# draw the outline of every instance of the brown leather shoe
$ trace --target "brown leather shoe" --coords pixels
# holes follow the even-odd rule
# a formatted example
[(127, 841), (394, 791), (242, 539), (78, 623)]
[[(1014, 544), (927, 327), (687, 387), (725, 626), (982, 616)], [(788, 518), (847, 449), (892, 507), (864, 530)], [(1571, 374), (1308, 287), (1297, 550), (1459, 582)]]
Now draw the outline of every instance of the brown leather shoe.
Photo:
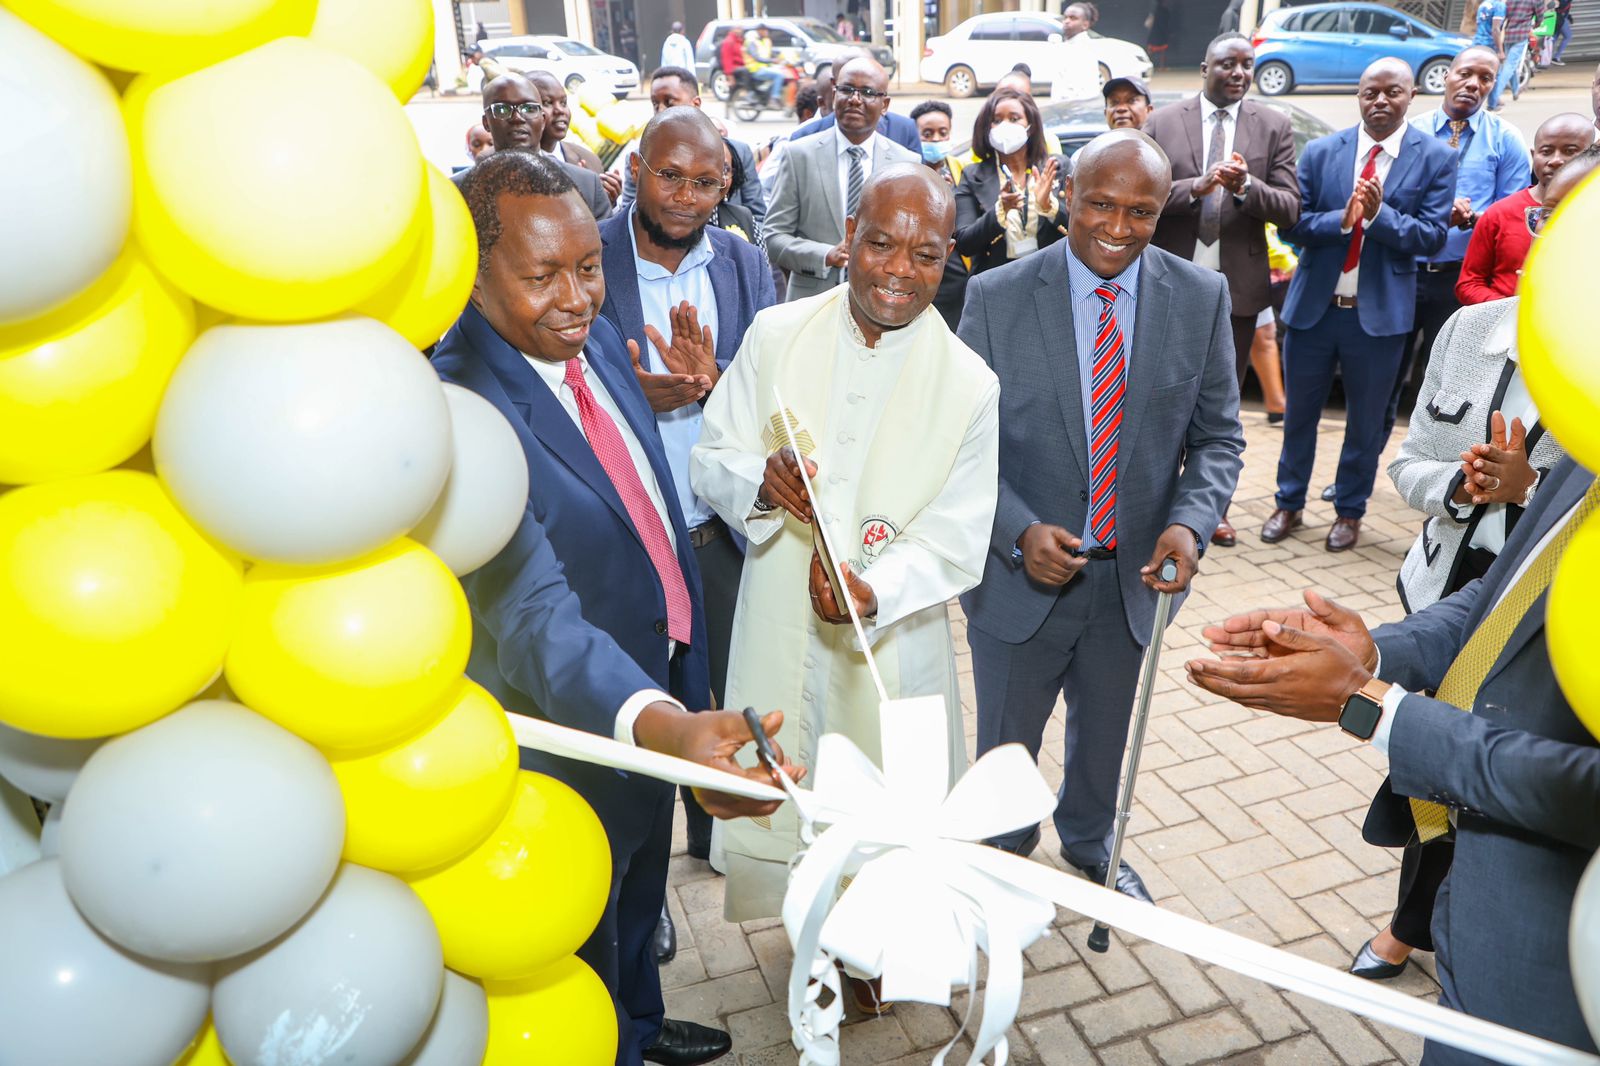
[(1280, 509), (1274, 511), (1262, 528), (1260, 538), (1265, 543), (1277, 543), (1286, 538), (1292, 530), (1302, 525), (1302, 513), (1298, 510)]
[(1325, 546), (1327, 551), (1332, 552), (1344, 551), (1354, 547), (1358, 543), (1360, 528), (1360, 519), (1355, 518), (1337, 517), (1328, 533)]
[(1228, 521), (1225, 516), (1219, 522), (1210, 539), (1212, 544), (1222, 547), (1235, 547), (1237, 538), (1235, 529)]

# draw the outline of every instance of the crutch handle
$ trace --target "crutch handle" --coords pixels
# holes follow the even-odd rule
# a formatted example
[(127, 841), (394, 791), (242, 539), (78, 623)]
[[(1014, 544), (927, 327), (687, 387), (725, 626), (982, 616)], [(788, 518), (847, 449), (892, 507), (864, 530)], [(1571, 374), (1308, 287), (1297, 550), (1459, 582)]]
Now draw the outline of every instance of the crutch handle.
[(1175, 557), (1170, 556), (1162, 562), (1159, 572), (1159, 576), (1161, 580), (1168, 582), (1175, 581), (1178, 575), (1178, 565)]

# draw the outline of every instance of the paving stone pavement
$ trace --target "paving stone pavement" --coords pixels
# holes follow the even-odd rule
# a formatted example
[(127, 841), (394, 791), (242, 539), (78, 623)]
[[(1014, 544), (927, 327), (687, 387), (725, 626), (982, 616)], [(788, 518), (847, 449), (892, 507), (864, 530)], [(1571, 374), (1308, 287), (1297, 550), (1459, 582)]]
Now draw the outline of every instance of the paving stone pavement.
[[(1303, 528), (1278, 545), (1261, 544), (1257, 532), (1270, 512), (1281, 433), (1259, 413), (1246, 412), (1247, 460), (1231, 513), (1241, 535), (1236, 549), (1209, 549), (1191, 595), (1168, 632), (1124, 857), (1141, 872), (1159, 905), (1340, 968), (1389, 914), (1395, 899), (1398, 853), (1366, 845), (1358, 831), (1369, 799), (1384, 776), (1384, 757), (1334, 728), (1261, 715), (1213, 698), (1185, 683), (1181, 664), (1204, 651), (1199, 630), (1244, 606), (1295, 603), (1302, 588), (1313, 585), (1366, 615), (1369, 625), (1402, 617), (1393, 578), (1420, 524), (1381, 470), (1357, 549), (1335, 555), (1322, 548), (1333, 506), (1312, 499)], [(1063, 910), (1051, 934), (1027, 950), (1023, 1002), (1010, 1036), (1013, 1062), (1040, 1066), (1229, 1063), (1259, 1065), (1416, 1063), (1421, 1040), (1115, 932), (1110, 953), (1098, 956), (1084, 947), (1090, 923)], [(783, 998), (792, 952), (777, 919), (735, 925), (722, 920), (722, 879), (686, 853), (679, 817), (668, 899), (678, 929), (680, 953), (662, 972), (667, 1014), (729, 1029), (739, 1066), (793, 1066)], [(904, 1003), (883, 1019), (848, 1015), (841, 1040), (845, 1066), (924, 1066), (954, 1033), (967, 1000), (959, 993), (951, 1009)], [(970, 656), (959, 606), (951, 603), (970, 759), (975, 728)], [(1332, 479), (1344, 423), (1323, 420), (1313, 494)], [(1421, 955), (1391, 987), (1426, 998), (1437, 995), (1431, 956)], [(1041, 770), (1053, 789), (1061, 781), (1062, 712), (1059, 706), (1046, 733)], [(1053, 826), (1047, 824), (1035, 860), (1061, 865)], [(1405, 433), (1401, 425), (1384, 459), (1391, 459)]]

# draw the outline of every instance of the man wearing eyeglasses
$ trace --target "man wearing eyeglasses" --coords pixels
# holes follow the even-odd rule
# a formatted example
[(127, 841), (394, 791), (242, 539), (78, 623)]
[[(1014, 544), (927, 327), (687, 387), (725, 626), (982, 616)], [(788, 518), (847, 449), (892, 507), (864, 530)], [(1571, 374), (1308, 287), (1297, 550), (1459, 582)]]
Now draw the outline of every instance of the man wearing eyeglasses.
[(899, 161), (920, 166), (922, 158), (877, 133), (877, 125), (890, 104), (887, 72), (872, 59), (858, 58), (848, 62), (837, 72), (833, 110), (837, 122), (831, 133), (789, 142), (766, 220), (767, 250), (774, 264), (790, 273), (786, 299), (791, 301), (823, 292), (842, 282), (850, 258), (845, 241), (845, 220), (856, 213), (864, 186), (877, 169)]
[[(541, 145), (547, 114), (540, 91), (528, 77), (517, 73), (506, 73), (486, 83), (483, 90), (483, 124), (493, 139), (495, 151), (520, 150), (544, 155)], [(560, 159), (556, 159), (580, 193), (596, 220), (607, 218), (612, 212), (612, 203), (598, 175)], [(453, 177), (458, 186), (468, 170)]]
[[(702, 405), (737, 351), (756, 312), (776, 302), (774, 282), (764, 255), (755, 245), (709, 223), (726, 189), (723, 140), (709, 117), (693, 105), (659, 110), (646, 126), (629, 164), (635, 202), (600, 225), (606, 293), (601, 312), (625, 337), (637, 379), (654, 413), (701, 578), (708, 634), (706, 643), (713, 699), (722, 706), (733, 618), (743, 560), (743, 545), (689, 485), (689, 454), (703, 432)], [(712, 822), (687, 788), (683, 790), (689, 853), (697, 859), (709, 859)], [(656, 945), (659, 961), (670, 961), (676, 950), (675, 932), (663, 907)]]

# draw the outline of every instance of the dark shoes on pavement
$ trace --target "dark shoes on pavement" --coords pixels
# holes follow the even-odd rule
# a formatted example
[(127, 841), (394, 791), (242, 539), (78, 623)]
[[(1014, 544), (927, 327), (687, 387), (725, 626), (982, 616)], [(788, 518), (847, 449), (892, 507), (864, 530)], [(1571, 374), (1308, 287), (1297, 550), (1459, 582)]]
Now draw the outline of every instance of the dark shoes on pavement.
[[(1153, 899), (1139, 875), (1125, 861), (1120, 863), (1115, 882), (1115, 889), (1122, 894), (1138, 901), (1153, 904)], [(1091, 866), (1081, 866), (1071, 860), (1063, 849), (1062, 856), (1071, 867), (1096, 884), (1105, 885), (1109, 868), (1109, 861)]]
[(1291, 532), (1302, 524), (1302, 512), (1297, 510), (1292, 511), (1279, 508), (1271, 514), (1262, 528), (1260, 538), (1265, 543), (1277, 543), (1285, 539)]
[(1321, 492), (1320, 499), (1324, 502), (1332, 503), (1336, 501), (1337, 488), (1336, 484), (1330, 484)]
[(717, 1060), (730, 1052), (732, 1045), (731, 1038), (727, 1032), (684, 1020), (666, 1019), (655, 1042), (641, 1053), (644, 1061), (671, 1066), (695, 1066)]
[(1327, 536), (1325, 546), (1328, 552), (1340, 552), (1355, 547), (1358, 542), (1361, 522), (1360, 518), (1337, 517), (1334, 522)]
[(1234, 547), (1237, 541), (1236, 530), (1224, 516), (1219, 522), (1210, 539), (1212, 544), (1221, 547)]
[(1398, 976), (1405, 970), (1405, 962), (1391, 963), (1376, 954), (1372, 947), (1372, 938), (1362, 945), (1349, 968), (1351, 974), (1369, 980), (1389, 980)]
[(677, 942), (674, 922), (664, 902), (653, 940), (656, 960), (660, 966), (666, 964), (674, 960), (677, 950)]

